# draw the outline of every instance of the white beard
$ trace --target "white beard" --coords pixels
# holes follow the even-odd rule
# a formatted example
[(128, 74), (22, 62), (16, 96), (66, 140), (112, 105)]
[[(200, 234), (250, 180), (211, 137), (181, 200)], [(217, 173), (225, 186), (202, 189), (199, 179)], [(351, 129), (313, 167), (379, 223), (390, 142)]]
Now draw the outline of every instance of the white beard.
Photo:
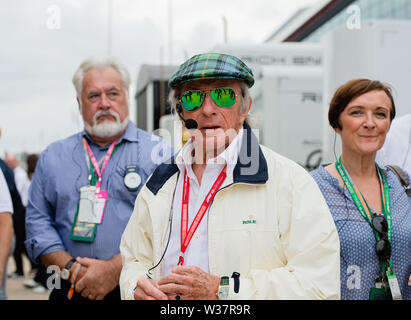
[[(94, 115), (93, 120), (93, 127), (85, 121), (84, 122), (85, 131), (91, 135), (101, 138), (113, 137), (117, 135), (121, 132), (128, 126), (129, 120), (129, 115), (121, 122), (118, 114), (110, 110), (104, 111), (106, 110), (100, 110)], [(112, 115), (115, 119), (115, 122), (105, 120), (101, 123), (97, 123), (97, 118), (102, 115), (106, 115), (108, 114)]]

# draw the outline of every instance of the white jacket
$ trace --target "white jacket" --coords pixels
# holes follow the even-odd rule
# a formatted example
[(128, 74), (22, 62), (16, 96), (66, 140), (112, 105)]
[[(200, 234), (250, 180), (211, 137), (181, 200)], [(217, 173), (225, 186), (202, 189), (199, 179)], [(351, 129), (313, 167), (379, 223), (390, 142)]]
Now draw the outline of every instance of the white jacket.
[[(234, 271), (240, 272), (240, 289), (238, 293), (234, 292), (233, 278), (230, 278), (230, 299), (340, 299), (340, 264), (339, 239), (333, 220), (326, 203), (314, 180), (303, 168), (269, 149), (259, 145), (249, 127), (245, 126), (247, 132), (244, 137), (238, 162), (232, 175), (228, 176), (217, 193), (210, 207), (208, 219), (208, 233), (209, 245), (208, 249), (210, 273), (219, 276), (231, 276)], [(134, 211), (124, 232), (120, 245), (123, 267), (120, 278), (121, 299), (133, 299), (133, 291), (139, 278), (145, 277), (148, 270), (160, 261), (164, 247), (163, 242), (168, 240), (167, 230), (173, 197), (179, 171), (175, 163), (160, 165), (140, 192), (136, 200)], [(240, 159), (257, 160), (257, 170), (252, 174), (244, 174), (248, 164)], [(254, 142), (258, 151), (247, 158), (246, 149), (249, 153)], [(153, 270), (153, 277), (159, 279), (161, 265)]]

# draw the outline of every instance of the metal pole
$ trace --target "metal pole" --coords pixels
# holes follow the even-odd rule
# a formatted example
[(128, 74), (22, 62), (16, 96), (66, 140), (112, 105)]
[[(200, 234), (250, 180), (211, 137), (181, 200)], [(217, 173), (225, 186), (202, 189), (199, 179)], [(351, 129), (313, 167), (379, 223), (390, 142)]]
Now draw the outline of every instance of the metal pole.
[(160, 51), (160, 75), (159, 84), (160, 98), (159, 96), (160, 104), (160, 117), (161, 117), (166, 114), (165, 95), (164, 88), (165, 90), (164, 81), (164, 69), (163, 56), (164, 56), (163, 52), (163, 48), (161, 46)]
[(108, 21), (107, 40), (107, 55), (111, 56), (112, 38), (112, 0), (108, 0)]
[(227, 43), (228, 39), (227, 28), (228, 30), (227, 21), (227, 20), (225, 16), (222, 16), (223, 24), (223, 31), (224, 43)]
[(169, 61), (168, 61), (170, 65), (173, 63), (173, 33), (172, 26), (173, 28), (172, 15), (172, 4), (173, 6), (172, 0), (169, 0), (168, 13), (168, 20), (169, 24), (168, 29), (169, 47), (169, 58), (168, 56)]

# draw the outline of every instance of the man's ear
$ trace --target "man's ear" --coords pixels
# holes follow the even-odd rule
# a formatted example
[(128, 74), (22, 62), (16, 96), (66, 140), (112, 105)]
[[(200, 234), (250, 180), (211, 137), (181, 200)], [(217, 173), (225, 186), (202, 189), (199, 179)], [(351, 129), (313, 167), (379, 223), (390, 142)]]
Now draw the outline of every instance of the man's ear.
[(244, 111), (243, 111), (240, 116), (242, 117), (240, 118), (244, 118), (242, 120), (243, 122), (246, 118), (251, 109), (252, 103), (252, 99), (250, 95), (249, 97), (248, 104)]
[(252, 104), (253, 101), (251, 96), (249, 96), (249, 104), (247, 110), (247, 114), (250, 112)]

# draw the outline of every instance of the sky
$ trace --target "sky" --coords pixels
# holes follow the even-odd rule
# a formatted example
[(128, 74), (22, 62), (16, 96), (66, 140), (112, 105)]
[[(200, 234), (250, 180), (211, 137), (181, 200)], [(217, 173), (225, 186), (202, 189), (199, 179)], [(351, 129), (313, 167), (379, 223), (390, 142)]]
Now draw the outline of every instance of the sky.
[[(299, 8), (315, 4), (317, 0), (210, 0), (204, 1), (186, 0), (35, 0), (1, 1), (0, 8), (1, 61), (0, 84), (0, 126), (2, 133), (0, 140), (0, 158), (7, 153), (40, 152), (51, 142), (67, 137), (83, 129), (83, 125), (76, 101), (75, 91), (71, 81), (73, 74), (82, 61), (89, 56), (110, 54), (120, 59), (129, 70), (132, 80), (130, 95), (130, 119), (135, 119), (135, 102), (133, 98), (139, 69), (142, 64), (180, 64), (195, 54), (208, 51), (216, 45), (224, 41), (223, 20), (227, 21), (227, 42), (237, 44), (242, 43), (255, 44), (262, 43)], [(111, 30), (108, 16), (111, 1)]]

